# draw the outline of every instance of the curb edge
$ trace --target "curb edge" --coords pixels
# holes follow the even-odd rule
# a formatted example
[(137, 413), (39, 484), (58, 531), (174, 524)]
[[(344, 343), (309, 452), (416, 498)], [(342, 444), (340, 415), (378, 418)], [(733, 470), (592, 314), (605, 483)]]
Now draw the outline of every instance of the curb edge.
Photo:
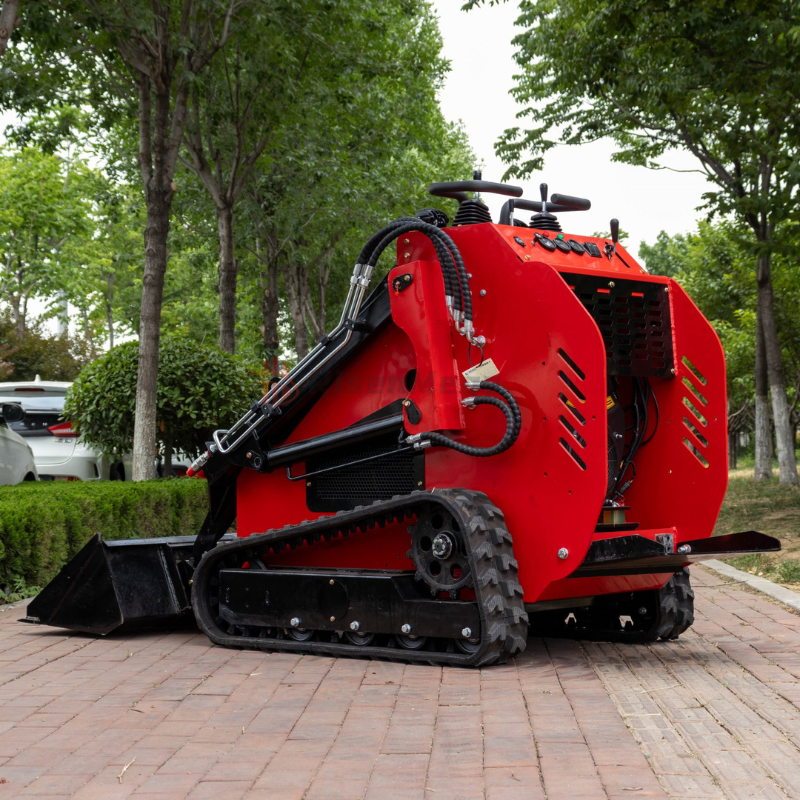
[(780, 585), (768, 580), (737, 569), (716, 559), (712, 559), (701, 562), (701, 566), (707, 567), (738, 582), (743, 583), (760, 592), (769, 596), (790, 607), (794, 610), (800, 612), (800, 594)]

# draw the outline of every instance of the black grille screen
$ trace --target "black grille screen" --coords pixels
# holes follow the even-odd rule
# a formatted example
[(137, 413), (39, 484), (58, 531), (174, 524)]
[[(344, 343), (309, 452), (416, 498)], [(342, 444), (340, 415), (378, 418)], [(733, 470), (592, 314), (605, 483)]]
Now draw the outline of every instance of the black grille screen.
[(669, 377), (674, 366), (669, 299), (665, 284), (620, 279), (610, 280), (606, 277), (563, 273), (562, 277), (573, 289), (578, 298), (598, 325), (606, 350), (608, 374), (624, 376), (651, 377)]
[(398, 446), (395, 435), (388, 440), (378, 440), (353, 448), (344, 449), (309, 460), (306, 465), (306, 472), (310, 473), (335, 467), (342, 468), (307, 478), (307, 503), (309, 510), (319, 512), (346, 510), (378, 500), (387, 500), (396, 495), (404, 495), (424, 488), (424, 456), (421, 452), (407, 451), (386, 456), (357, 464), (351, 462), (394, 451)]

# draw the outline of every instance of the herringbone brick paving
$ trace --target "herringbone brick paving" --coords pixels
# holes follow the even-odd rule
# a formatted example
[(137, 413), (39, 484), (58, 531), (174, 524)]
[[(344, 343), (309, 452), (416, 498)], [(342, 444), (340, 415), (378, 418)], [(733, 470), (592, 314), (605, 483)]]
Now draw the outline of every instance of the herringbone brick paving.
[(22, 608), (0, 611), (0, 800), (9, 797), (137, 798), (354, 800), (479, 798), (573, 800), (604, 798), (800, 798), (800, 616), (705, 570), (693, 569), (698, 621), (678, 642), (630, 646), (530, 637), (526, 652), (510, 664), (476, 671), (358, 660), (257, 653), (216, 648), (196, 632), (150, 633), (101, 639), (19, 624)]

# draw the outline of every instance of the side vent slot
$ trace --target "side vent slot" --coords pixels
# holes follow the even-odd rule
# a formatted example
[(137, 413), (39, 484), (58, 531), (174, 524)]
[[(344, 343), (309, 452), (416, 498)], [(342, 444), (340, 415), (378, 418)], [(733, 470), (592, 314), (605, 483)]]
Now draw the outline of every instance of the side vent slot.
[(708, 460), (702, 454), (699, 449), (686, 438), (684, 438), (683, 441), (684, 446), (693, 454), (704, 468), (708, 468), (709, 464)]
[(565, 374), (563, 370), (559, 370), (558, 375), (561, 380), (572, 392), (580, 402), (585, 402), (585, 396), (571, 379)]
[(585, 380), (585, 374), (577, 365), (571, 358), (563, 349), (559, 348), (558, 353), (564, 362), (569, 365), (572, 370), (577, 376), (581, 380)]
[[(683, 424), (689, 435), (682, 439), (684, 445), (705, 469), (709, 466), (708, 455), (709, 442), (701, 429), (708, 427), (708, 420), (701, 410), (708, 405), (707, 392), (708, 380), (690, 360), (684, 356), (681, 361), (684, 368), (681, 378), (684, 395), (681, 400), (690, 414), (682, 418)], [(699, 390), (701, 385), (704, 391)]]
[(586, 419), (568, 399), (563, 392), (559, 394), (559, 399), (572, 416), (582, 425), (586, 425)]
[(586, 470), (586, 463), (580, 452), (587, 447), (587, 441), (579, 431), (578, 426), (586, 426), (586, 419), (579, 410), (579, 406), (586, 401), (586, 397), (579, 385), (586, 379), (586, 374), (574, 360), (563, 349), (559, 348), (558, 353), (565, 369), (559, 369), (558, 376), (564, 385), (565, 391), (559, 392), (558, 397), (565, 409), (565, 413), (559, 415), (559, 421), (561, 429), (560, 445), (581, 470)]
[(572, 458), (578, 465), (582, 470), (586, 471), (586, 464), (572, 447), (564, 438), (560, 438), (560, 443), (563, 448)]
[(586, 441), (578, 432), (576, 428), (562, 415), (558, 418), (562, 424), (579, 445), (584, 448), (586, 447)]
[(700, 444), (704, 447), (708, 447), (708, 441), (701, 433), (692, 423), (692, 422), (684, 416), (683, 422), (686, 427), (694, 436)]

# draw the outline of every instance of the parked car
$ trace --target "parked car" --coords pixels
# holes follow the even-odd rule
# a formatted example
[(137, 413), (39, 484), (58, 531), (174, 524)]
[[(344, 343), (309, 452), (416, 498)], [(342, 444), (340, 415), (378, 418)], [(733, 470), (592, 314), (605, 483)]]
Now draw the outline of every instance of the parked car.
[(7, 485), (20, 483), (24, 481), (34, 481), (38, 479), (37, 471), (32, 450), (25, 439), (9, 428), (10, 423), (6, 421), (5, 416), (12, 417), (23, 414), (22, 409), (17, 404), (5, 404), (0, 410), (0, 485)]
[(78, 443), (78, 436), (70, 421), (63, 418), (64, 399), (72, 382), (42, 381), (38, 377), (33, 381), (0, 383), (0, 403), (16, 403), (22, 407), (24, 414), (21, 419), (7, 422), (8, 427), (26, 441), (32, 451), (36, 469), (41, 480), (94, 480), (98, 479), (123, 480), (131, 477), (131, 465), (129, 455), (118, 461), (110, 461), (90, 446)]

